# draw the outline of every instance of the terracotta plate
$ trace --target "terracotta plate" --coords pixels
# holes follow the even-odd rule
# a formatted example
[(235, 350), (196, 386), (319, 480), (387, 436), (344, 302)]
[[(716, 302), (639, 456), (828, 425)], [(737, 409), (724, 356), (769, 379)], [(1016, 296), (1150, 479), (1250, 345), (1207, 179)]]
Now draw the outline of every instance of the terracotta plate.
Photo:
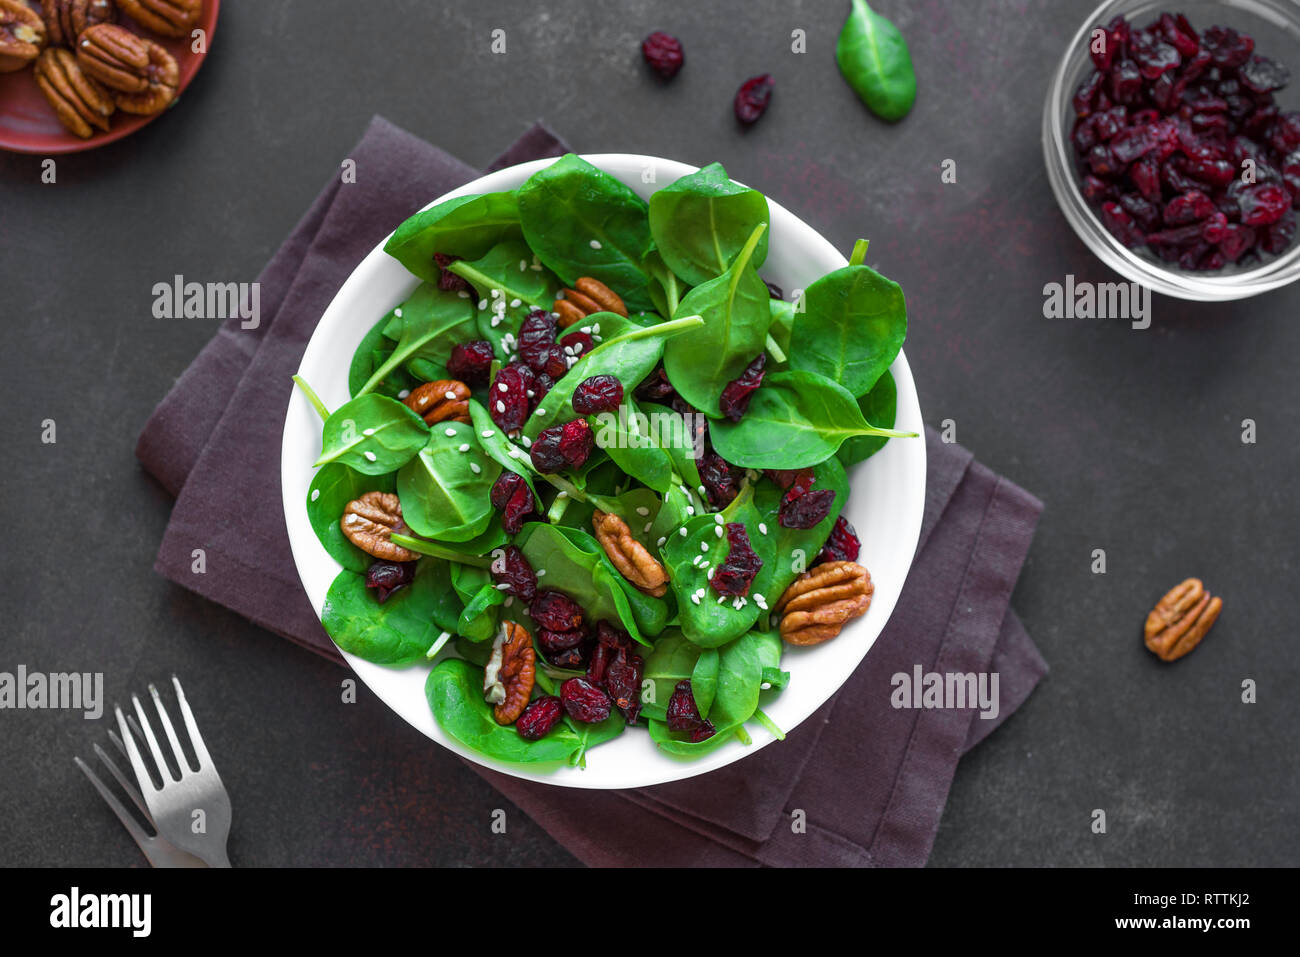
[[(36, 84), (31, 66), (17, 72), (0, 74), (0, 149), (43, 155), (71, 153), (95, 148), (127, 136), (167, 111), (149, 116), (139, 116), (116, 111), (110, 120), (110, 129), (106, 132), (97, 132), (89, 139), (81, 139), (64, 128)], [(174, 108), (210, 50), (221, 0), (205, 0), (203, 12), (196, 27), (205, 30), (207, 37), (204, 53), (192, 53), (190, 38), (168, 38), (147, 31), (119, 11), (117, 23), (129, 30), (160, 43), (177, 59), (180, 74), (179, 93), (169, 109)], [(40, 4), (28, 3), (36, 10)]]

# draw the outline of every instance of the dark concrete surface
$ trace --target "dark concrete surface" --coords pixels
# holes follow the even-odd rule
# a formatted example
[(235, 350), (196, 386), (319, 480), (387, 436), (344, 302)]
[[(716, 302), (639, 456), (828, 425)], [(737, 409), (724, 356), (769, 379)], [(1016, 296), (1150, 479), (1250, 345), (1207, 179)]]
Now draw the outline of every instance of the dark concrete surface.
[[(251, 281), (377, 111), (478, 165), (540, 117), (580, 150), (652, 153), (699, 164), (713, 161), (785, 204), (846, 250), (857, 236), (871, 237), (871, 261), (905, 287), (912, 324), (906, 348), (928, 423), (955, 420), (958, 440), (1047, 503), (1015, 604), (1053, 670), (1024, 708), (961, 762), (931, 860), (932, 865), (1294, 865), (1300, 657), (1295, 637), (1298, 290), (1220, 306), (1155, 298), (1153, 328), (1135, 332), (1122, 322), (1043, 320), (1044, 283), (1114, 278), (1073, 235), (1050, 196), (1038, 142), (1040, 109), (1049, 73), (1091, 3), (879, 1), (907, 34), (921, 82), (914, 113), (893, 128), (873, 119), (836, 75), (832, 46), (848, 3), (780, 0), (692, 3), (226, 0), (210, 58), (178, 109), (121, 143), (58, 161), (58, 184), (41, 185), (39, 158), (0, 154), (0, 217), (4, 482), (0, 579), (0, 670), (103, 671), (110, 702), (174, 671), (181, 675), (237, 806), (230, 856), (239, 865), (573, 864), (575, 859), (511, 807), (506, 835), (492, 834), (489, 815), (505, 801), (362, 690), (358, 704), (340, 704), (341, 670), (160, 579), (150, 569), (171, 503), (131, 455), (146, 416), (213, 332), (212, 322), (152, 319), (151, 286), (178, 273), (202, 281)], [(107, 730), (68, 712), (0, 711), (0, 865), (141, 865), (143, 859), (71, 762)], [(1206, 644), (1173, 667), (1160, 664), (1140, 646), (1141, 620), (1164, 590), (1188, 575), (1201, 575), (1227, 606)], [(683, 38), (688, 63), (674, 84), (661, 87), (639, 61), (639, 39), (659, 27)], [(777, 80), (770, 113), (750, 132), (737, 130), (728, 104), (741, 79), (769, 70)], [(507, 55), (488, 51), (494, 28), (507, 30)], [(1242, 680), (1258, 681), (1258, 704), (1240, 703)], [(807, 30), (808, 53), (789, 52), (794, 28)], [(57, 420), (57, 445), (39, 441), (45, 418)], [(1258, 443), (1241, 443), (1242, 419), (1257, 421)], [(1090, 572), (1093, 549), (1106, 549), (1107, 574)], [(956, 160), (957, 183), (940, 183), (943, 160)], [(1095, 808), (1107, 811), (1108, 833), (1090, 831)]]

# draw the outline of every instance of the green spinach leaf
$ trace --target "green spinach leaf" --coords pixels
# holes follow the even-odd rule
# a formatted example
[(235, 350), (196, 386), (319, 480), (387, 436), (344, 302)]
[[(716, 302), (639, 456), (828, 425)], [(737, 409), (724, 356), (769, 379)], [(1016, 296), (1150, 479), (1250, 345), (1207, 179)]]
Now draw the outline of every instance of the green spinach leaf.
[[(859, 408), (865, 420), (883, 428), (893, 428), (896, 422), (897, 402), (896, 384), (891, 374), (887, 369), (869, 392), (858, 400)], [(872, 456), (884, 446), (889, 438), (874, 436), (847, 438), (836, 455), (846, 468)]]
[(836, 458), (831, 457), (814, 468), (815, 480), (814, 488), (834, 490), (835, 496), (828, 514), (812, 529), (790, 529), (779, 524), (779, 510), (784, 491), (772, 481), (762, 480), (755, 485), (754, 507), (759, 512), (761, 524), (758, 532), (768, 542), (774, 560), (765, 563), (751, 586), (751, 593), (763, 594), (771, 607), (794, 579), (812, 564), (846, 503), (850, 491), (844, 469)]
[(794, 317), (791, 339), (798, 346), (788, 354), (790, 368), (816, 373), (842, 385), (855, 397), (866, 394), (897, 357), (905, 338), (907, 326), (906, 308), (901, 287), (864, 265), (851, 265), (832, 272), (811, 284), (805, 292), (805, 309)]
[(601, 281), (620, 295), (630, 311), (654, 308), (647, 286), (649, 277), (641, 265), (652, 244), (646, 203), (626, 185), (571, 153), (534, 175), (518, 189), (520, 219), (524, 237), (541, 261), (570, 286), (580, 277), (589, 276)]
[[(686, 175), (652, 195), (649, 202), (649, 224), (655, 244), (664, 263), (688, 285), (695, 286), (716, 278), (726, 271), (757, 226), (770, 222), (767, 199), (758, 191), (734, 184), (720, 163), (713, 163), (694, 173)], [(749, 259), (756, 269), (766, 260), (768, 236), (763, 232)]]
[(720, 662), (720, 654), (717, 648), (703, 648), (690, 676), (692, 684), (692, 693), (701, 717), (708, 718), (715, 697), (717, 693)]
[(397, 490), (406, 524), (419, 535), (432, 539), (453, 542), (470, 540), (484, 532), (494, 515), (489, 496), (491, 488), (500, 472), (500, 465), (484, 454), (475, 437), (474, 428), (462, 422), (439, 422), (433, 429), (424, 448), (397, 473)]
[(430, 431), (419, 415), (396, 399), (374, 393), (367, 393), (346, 403), (329, 416), (323, 425), (322, 454), (314, 465), (319, 466), (334, 462), (345, 464), (366, 475), (382, 475), (399, 469), (413, 458), (429, 439)]
[[(393, 318), (393, 314), (389, 313), (375, 324), (362, 340), (355, 351), (349, 368), (348, 381), (349, 395), (355, 397), (369, 380), (376, 369), (383, 365), (393, 350), (393, 344), (385, 335), (385, 327)], [(372, 391), (395, 398), (403, 390), (409, 390), (417, 384), (412, 375), (402, 368), (393, 368), (384, 380), (376, 384)]]
[[(659, 493), (668, 491), (674, 471), (674, 463), (671, 454), (659, 444), (657, 430), (652, 427), (654, 423), (639, 409), (630, 387), (626, 387), (625, 398), (615, 413), (602, 413), (589, 419), (595, 433), (595, 444), (605, 451), (623, 472)], [(681, 422), (680, 416), (656, 421)]]
[(476, 332), (471, 301), (452, 292), (443, 291), (429, 283), (423, 283), (401, 306), (394, 310), (394, 318), (401, 319), (401, 333), (396, 345), (385, 361), (375, 370), (357, 394), (364, 395), (371, 392), (393, 372), (415, 358), (422, 358), (444, 366), (454, 346), (474, 338)]
[(865, 421), (854, 397), (842, 386), (814, 373), (794, 370), (767, 375), (762, 385), (754, 394), (744, 418), (738, 423), (722, 420), (713, 423), (710, 433), (715, 449), (726, 461), (743, 467), (785, 469), (813, 466), (834, 455), (845, 440), (857, 436), (909, 437), (916, 434), (878, 428)]
[(685, 400), (711, 417), (721, 416), (718, 401), (722, 391), (766, 346), (767, 331), (771, 321), (768, 290), (752, 264), (753, 254), (766, 229), (766, 224), (760, 224), (752, 233), (727, 270), (716, 278), (694, 287), (681, 301), (677, 314), (703, 316), (704, 322), (701, 327), (673, 338), (665, 344), (664, 367), (670, 381)]
[(322, 624), (331, 638), (340, 648), (365, 660), (379, 664), (398, 665), (421, 661), (442, 632), (455, 632), (461, 607), (451, 586), (446, 563), (435, 559), (421, 559), (413, 583), (395, 593), (384, 603), (379, 603), (372, 591), (366, 588), (364, 575), (345, 569), (338, 574), (328, 590), (321, 614)]
[(469, 282), (477, 292), (475, 322), (479, 337), (491, 341), (498, 354), (503, 356), (514, 349), (507, 349), (506, 336), (517, 337), (523, 320), (534, 307), (549, 312), (561, 286), (554, 275), (538, 263), (532, 251), (522, 240), (514, 239), (497, 244), (484, 256), (473, 261), (463, 260), (452, 263), (449, 269)]
[(887, 121), (900, 121), (910, 110), (916, 98), (916, 77), (907, 44), (896, 26), (871, 8), (865, 0), (851, 0), (850, 12), (837, 41), (836, 60), (840, 70), (848, 83), (871, 110)]
[(521, 237), (517, 199), (512, 191), (458, 197), (440, 203), (409, 218), (401, 224), (385, 245), (385, 250), (421, 279), (436, 282), (440, 271), (433, 258), (434, 253), (476, 259), (502, 240)]
[(356, 546), (343, 534), (340, 523), (345, 508), (350, 502), (371, 491), (393, 492), (395, 488), (395, 476), (391, 473), (380, 476), (367, 476), (339, 462), (332, 462), (318, 470), (309, 487), (307, 509), (309, 520), (318, 538), (329, 554), (345, 568), (360, 573), (365, 573), (375, 559)]

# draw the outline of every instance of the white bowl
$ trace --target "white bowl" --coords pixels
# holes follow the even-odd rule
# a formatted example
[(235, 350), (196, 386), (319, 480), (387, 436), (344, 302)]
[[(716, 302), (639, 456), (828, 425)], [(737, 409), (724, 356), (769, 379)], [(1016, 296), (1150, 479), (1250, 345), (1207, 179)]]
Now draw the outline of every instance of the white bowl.
[[(921, 527), (927, 470), (924, 438), (890, 440), (882, 450), (850, 472), (851, 495), (844, 513), (863, 540), (859, 561), (869, 569), (876, 588), (870, 610), (827, 644), (807, 649), (787, 648), (782, 665), (792, 676), (784, 691), (764, 694), (763, 709), (786, 733), (795, 728), (835, 693), (858, 666), (880, 634), (894, 608), (912, 562)], [(512, 776), (568, 787), (607, 789), (648, 786), (698, 775), (730, 764), (776, 741), (761, 727), (750, 725), (751, 746), (733, 741), (696, 760), (684, 760), (661, 753), (642, 726), (588, 752), (586, 769), (502, 764), (475, 753), (445, 734), (434, 720), (423, 691), (430, 664), (395, 668), (373, 664), (343, 653), (353, 670), (392, 710), (437, 743), (471, 761)], [(347, 401), (347, 371), (354, 349), (376, 320), (408, 297), (419, 281), (383, 251), (382, 241), (356, 268), (325, 311), (305, 351), (299, 371), (331, 409)], [(310, 403), (295, 389), (287, 409), (282, 448), (282, 489), (286, 521), (295, 562), (306, 593), (319, 614), (328, 589), (340, 568), (316, 538), (307, 516), (306, 499), (321, 446), (320, 420)], [(788, 291), (804, 287), (828, 272), (846, 265), (846, 258), (812, 228), (769, 198), (771, 240), (762, 275)], [(698, 168), (670, 160), (632, 154), (594, 154), (583, 158), (629, 185), (643, 197)], [(430, 205), (463, 195), (513, 189), (555, 160), (545, 158), (492, 173), (441, 196)], [(898, 393), (897, 429), (924, 431), (913, 377), (902, 352), (891, 367)]]

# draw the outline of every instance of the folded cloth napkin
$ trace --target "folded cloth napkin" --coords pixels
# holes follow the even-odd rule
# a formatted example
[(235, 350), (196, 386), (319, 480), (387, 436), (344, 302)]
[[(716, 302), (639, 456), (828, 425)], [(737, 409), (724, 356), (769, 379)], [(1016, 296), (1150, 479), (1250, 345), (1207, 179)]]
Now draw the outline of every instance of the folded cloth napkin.
[[(604, 792), (553, 788), (472, 766), (583, 861), (593, 865), (922, 865), (928, 856), (958, 759), (1023, 703), (1047, 667), (1008, 603), (1042, 507), (1032, 496), (972, 460), (970, 453), (927, 430), (928, 474), (924, 522), (917, 557), (894, 615), (867, 658), (836, 696), (780, 743), (703, 777), (634, 791)], [(287, 538), (278, 490), (281, 426), (294, 371), (321, 314), (355, 265), (399, 222), (433, 197), (477, 176), (476, 170), (377, 117), (350, 156), (365, 175), (327, 186), (260, 276), (263, 317), (258, 329), (244, 330), (237, 319), (225, 323), (157, 408), (138, 440), (137, 457), (177, 500), (155, 566), (162, 575), (316, 652), (341, 661), (299, 585)], [(894, 674), (911, 675), (918, 665), (923, 672), (998, 673), (998, 716), (985, 720), (972, 709), (902, 709), (891, 706)], [(493, 163), (490, 170), (567, 151), (565, 144), (536, 124)], [(206, 574), (192, 574), (192, 550), (206, 549)]]

